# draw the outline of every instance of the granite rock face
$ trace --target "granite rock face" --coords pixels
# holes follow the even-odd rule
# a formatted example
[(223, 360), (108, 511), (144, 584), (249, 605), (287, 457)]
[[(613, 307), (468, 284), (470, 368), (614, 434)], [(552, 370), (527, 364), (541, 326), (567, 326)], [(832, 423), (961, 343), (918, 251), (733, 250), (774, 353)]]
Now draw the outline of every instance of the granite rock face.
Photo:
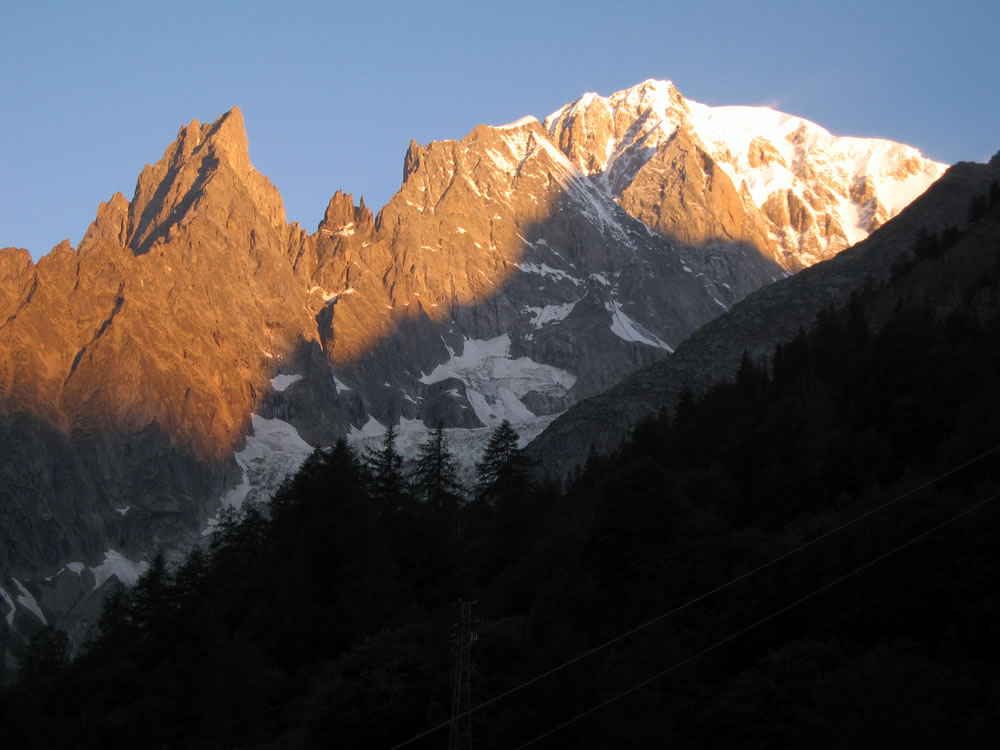
[(530, 117), (504, 127), (480, 126), (461, 140), (409, 145), (404, 157), (402, 188), (378, 213), (337, 190), (314, 233), (287, 222), (279, 191), (252, 166), (241, 113), (235, 108), (211, 124), (189, 123), (156, 163), (142, 169), (131, 201), (118, 193), (103, 205), (76, 249), (64, 242), (34, 264), (25, 250), (0, 249), (0, 618), (21, 633), (40, 621), (30, 605), (57, 621), (87, 608), (64, 576), (78, 576), (91, 592), (109, 569), (126, 578), (151, 554), (197, 537), (221, 505), (246, 498), (271, 453), (293, 458), (346, 434), (375, 434), (387, 424), (479, 428), (551, 417), (671, 353), (685, 338), (755, 290), (841, 248), (889, 216), (905, 193), (911, 200), (941, 169), (904, 146), (835, 138), (814, 125), (767, 110), (742, 117), (687, 101), (668, 83), (648, 82), (605, 99), (588, 94), (543, 121)]

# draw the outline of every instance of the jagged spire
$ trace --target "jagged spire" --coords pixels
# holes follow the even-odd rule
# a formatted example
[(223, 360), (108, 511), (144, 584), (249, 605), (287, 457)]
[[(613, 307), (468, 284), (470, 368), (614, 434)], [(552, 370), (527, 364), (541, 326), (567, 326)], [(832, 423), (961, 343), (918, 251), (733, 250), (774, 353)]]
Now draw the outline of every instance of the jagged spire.
[(424, 150), (424, 147), (413, 139), (411, 140), (404, 158), (403, 175), (403, 182), (405, 182), (411, 173), (419, 166), (420, 160)]
[(245, 190), (258, 212), (264, 215), (271, 226), (283, 231), (285, 224), (284, 206), (279, 193), (269, 181), (255, 170), (250, 161), (247, 138), (242, 113), (236, 106), (209, 125), (201, 124), (196, 120), (181, 128), (176, 139), (166, 150), (162, 159), (154, 165), (147, 165), (139, 176), (129, 212), (128, 245), (137, 255), (146, 253), (156, 239), (162, 237), (196, 205), (207, 191), (216, 194), (221, 201), (229, 200), (222, 192), (230, 191), (230, 185), (210, 178), (220, 170), (229, 170)]

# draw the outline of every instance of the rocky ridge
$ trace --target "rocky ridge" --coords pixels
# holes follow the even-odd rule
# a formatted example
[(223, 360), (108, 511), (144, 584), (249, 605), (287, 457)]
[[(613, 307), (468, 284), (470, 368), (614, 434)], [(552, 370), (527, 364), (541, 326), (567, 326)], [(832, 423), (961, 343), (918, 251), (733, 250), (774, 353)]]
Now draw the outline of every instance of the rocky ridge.
[[(750, 156), (734, 144), (728, 161), (715, 161), (719, 146), (695, 127), (701, 109), (666, 84), (648, 82), (604, 100), (589, 94), (541, 122), (531, 117), (503, 127), (480, 127), (461, 140), (410, 145), (405, 156), (402, 187), (378, 215), (338, 190), (314, 233), (286, 221), (280, 194), (251, 164), (242, 116), (236, 108), (209, 125), (185, 125), (159, 161), (142, 169), (131, 202), (118, 193), (105, 203), (76, 250), (65, 242), (34, 265), (26, 251), (0, 250), (0, 514), (0, 586), (10, 607), (3, 621), (19, 632), (39, 622), (31, 605), (57, 619), (83, 606), (75, 592), (100, 586), (107, 565), (127, 576), (151, 552), (197, 535), (224, 502), (239, 503), (274, 473), (264, 458), (281, 452), (290, 467), (311, 446), (328, 444), (341, 435), (374, 435), (387, 424), (486, 428), (506, 418), (521, 422), (548, 418), (670, 353), (688, 335), (758, 288), (811, 261), (807, 253), (792, 256), (752, 195), (759, 176), (735, 183), (728, 170), (773, 157), (762, 140)], [(888, 184), (901, 194), (921, 186), (910, 181), (872, 181), (875, 197)], [(849, 192), (861, 173), (838, 167), (846, 181), (836, 189)], [(796, 171), (822, 172), (804, 149)], [(839, 222), (810, 203), (812, 222)], [(921, 159), (917, 173), (928, 179), (940, 166)]]

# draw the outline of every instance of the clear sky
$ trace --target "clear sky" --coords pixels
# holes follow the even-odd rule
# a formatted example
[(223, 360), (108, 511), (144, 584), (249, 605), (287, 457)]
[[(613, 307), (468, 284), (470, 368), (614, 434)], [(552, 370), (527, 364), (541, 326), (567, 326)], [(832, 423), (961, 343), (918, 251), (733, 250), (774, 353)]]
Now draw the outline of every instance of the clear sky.
[(884, 137), (913, 145), (937, 161), (985, 160), (1000, 149), (1000, 1), (891, 0), (636, 2), (529, 2), (281, 2), (269, 1), (63, 2), (0, 0), (0, 246), (27, 247), (37, 259), (65, 237), (77, 245), (102, 202), (118, 190), (131, 198), (141, 166), (159, 159), (183, 123), (212, 121), (235, 104), (244, 111), (252, 162), (281, 190), (289, 217), (313, 232), (331, 195), (341, 187), (377, 210), (399, 187), (406, 144), (461, 137), (480, 123), (504, 124), (530, 113), (541, 118), (589, 90), (606, 95), (649, 78), (669, 79), (690, 99), (712, 105), (765, 104), (814, 121), (836, 134)]

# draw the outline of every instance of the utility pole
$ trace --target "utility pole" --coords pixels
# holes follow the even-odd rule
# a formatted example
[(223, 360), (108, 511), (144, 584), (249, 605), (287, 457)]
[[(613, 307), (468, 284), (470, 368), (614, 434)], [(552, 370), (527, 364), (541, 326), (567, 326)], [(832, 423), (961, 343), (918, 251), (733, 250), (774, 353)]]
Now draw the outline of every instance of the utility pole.
[(471, 750), (472, 744), (471, 703), (471, 647), (477, 636), (473, 628), (477, 621), (473, 620), (472, 609), (475, 602), (467, 602), (460, 600), (460, 615), (454, 638), (455, 664), (452, 711), (449, 741), (449, 750)]

